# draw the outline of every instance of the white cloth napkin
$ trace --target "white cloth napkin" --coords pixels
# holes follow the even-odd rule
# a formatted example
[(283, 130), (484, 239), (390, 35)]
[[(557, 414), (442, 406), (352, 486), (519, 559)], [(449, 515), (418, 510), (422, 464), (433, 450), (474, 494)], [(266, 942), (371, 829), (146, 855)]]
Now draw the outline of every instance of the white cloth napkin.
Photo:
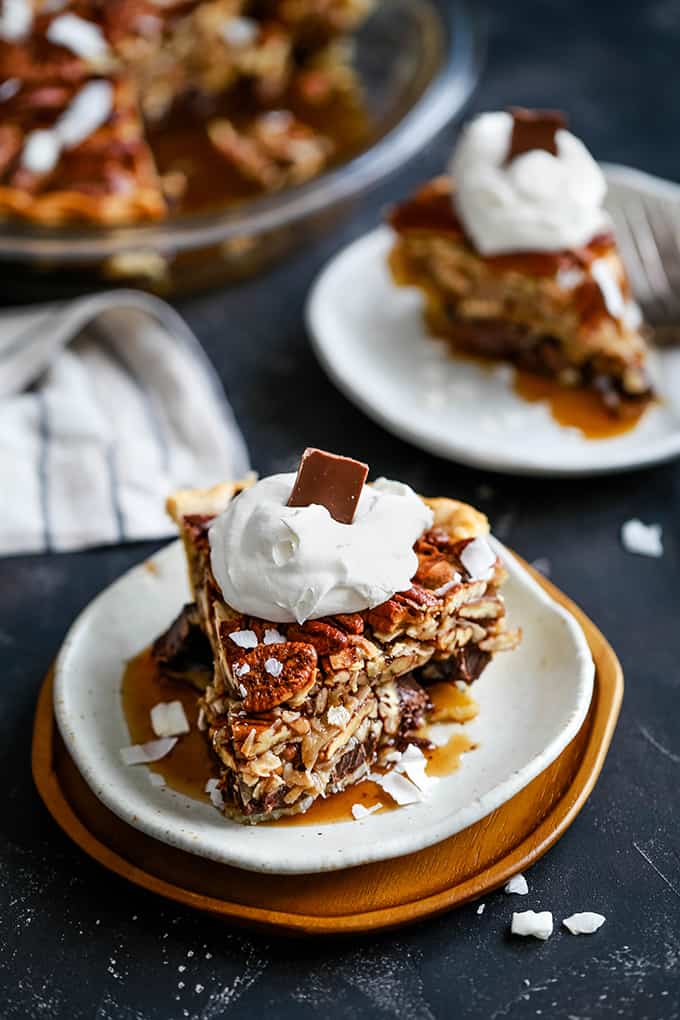
[(248, 469), (248, 454), (218, 377), (201, 346), (182, 319), (166, 302), (136, 291), (112, 291), (61, 304), (0, 312), (0, 555), (49, 550), (60, 551), (167, 536), (174, 530), (164, 511), (165, 496), (177, 487), (209, 485), (226, 478), (242, 476)]

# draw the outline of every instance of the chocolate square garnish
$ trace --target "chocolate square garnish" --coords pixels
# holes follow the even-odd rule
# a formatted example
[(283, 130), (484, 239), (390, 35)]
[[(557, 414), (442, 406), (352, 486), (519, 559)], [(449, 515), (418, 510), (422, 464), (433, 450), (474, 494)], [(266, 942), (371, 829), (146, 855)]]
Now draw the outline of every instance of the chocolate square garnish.
[(509, 111), (513, 118), (513, 125), (510, 146), (505, 161), (506, 166), (516, 157), (530, 151), (542, 150), (557, 156), (556, 132), (566, 127), (567, 121), (565, 116), (562, 112), (555, 110), (531, 110), (512, 106)]
[(346, 524), (352, 523), (358, 502), (368, 471), (368, 465), (347, 457), (336, 455), (314, 448), (307, 448), (303, 453), (293, 489), (288, 501), (288, 506), (301, 507), (315, 504), (324, 506), (336, 521)]

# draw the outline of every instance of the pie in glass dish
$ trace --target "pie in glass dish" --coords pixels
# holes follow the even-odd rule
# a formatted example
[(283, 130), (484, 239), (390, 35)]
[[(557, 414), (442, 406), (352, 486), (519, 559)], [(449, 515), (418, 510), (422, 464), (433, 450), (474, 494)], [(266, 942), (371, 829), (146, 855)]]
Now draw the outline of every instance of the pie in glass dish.
[(0, 0), (0, 216), (48, 225), (81, 222), (111, 226), (160, 220), (172, 214), (212, 208), (308, 180), (344, 153), (330, 117), (354, 110), (356, 137), (347, 139), (348, 152), (366, 127), (359, 114), (358, 88), (351, 69), (348, 37), (371, 9), (367, 0)]
[[(382, 776), (409, 763), (423, 769), (433, 684), (464, 687), (477, 679), (496, 653), (516, 648), (521, 633), (508, 625), (501, 589), (506, 574), (502, 564), (487, 540), (488, 524), (481, 512), (453, 499), (422, 499), (403, 484), (382, 479), (365, 486), (366, 465), (316, 450), (306, 450), (296, 475), (283, 475), (174, 493), (167, 505), (183, 540), (194, 601), (152, 648), (158, 667), (178, 679), (185, 675), (201, 692), (201, 722), (219, 763), (218, 806), (238, 821), (259, 822), (306, 812), (316, 800), (356, 785), (379, 769)], [(207, 638), (210, 650), (202, 669), (195, 668), (196, 651)]]
[(448, 340), (456, 352), (510, 362), (519, 368), (551, 378), (565, 387), (585, 387), (595, 392), (608, 412), (616, 416), (638, 416), (654, 397), (647, 369), (648, 350), (640, 310), (632, 299), (629, 283), (603, 203), (606, 187), (603, 174), (580, 140), (566, 130), (563, 116), (557, 112), (514, 109), (508, 112), (482, 114), (465, 128), (453, 156), (450, 175), (426, 183), (414, 195), (391, 210), (388, 220), (397, 237), (389, 261), (395, 282), (419, 287), (425, 296), (425, 315), (430, 332)]

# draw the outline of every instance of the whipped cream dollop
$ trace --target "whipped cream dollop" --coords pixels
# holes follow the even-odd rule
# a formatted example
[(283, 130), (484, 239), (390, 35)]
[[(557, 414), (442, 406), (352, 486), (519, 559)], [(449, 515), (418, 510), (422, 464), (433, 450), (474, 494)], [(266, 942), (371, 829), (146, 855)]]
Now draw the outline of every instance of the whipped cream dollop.
[(466, 126), (453, 155), (450, 170), (455, 182), (454, 199), (457, 211), (468, 234), (481, 254), (490, 255), (521, 251), (557, 251), (581, 247), (612, 224), (602, 206), (606, 191), (606, 183), (603, 173), (582, 142), (567, 130), (559, 129), (555, 135), (556, 155), (540, 149), (525, 152), (506, 164), (513, 131), (513, 116), (505, 111), (481, 114)]
[(408, 485), (382, 478), (363, 488), (352, 524), (342, 524), (333, 519), (326, 508), (317, 504), (301, 507), (287, 507), (296, 476), (292, 473), (269, 476), (238, 495), (212, 524), (209, 531), (212, 570), (226, 602), (240, 612), (275, 622), (291, 622), (372, 608), (409, 587), (419, 564), (412, 545), (432, 523), (433, 514)]

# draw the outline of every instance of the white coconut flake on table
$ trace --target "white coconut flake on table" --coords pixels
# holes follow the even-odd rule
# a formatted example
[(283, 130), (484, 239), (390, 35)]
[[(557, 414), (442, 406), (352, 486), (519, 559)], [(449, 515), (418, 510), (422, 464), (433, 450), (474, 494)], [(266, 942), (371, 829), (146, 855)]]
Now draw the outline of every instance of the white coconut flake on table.
[(219, 810), (224, 809), (224, 802), (222, 793), (219, 787), (219, 780), (215, 778), (212, 778), (207, 781), (204, 790), (209, 795), (212, 805)]
[(550, 911), (535, 912), (529, 909), (528, 911), (513, 913), (511, 928), (512, 934), (523, 936), (531, 936), (546, 941), (553, 933), (553, 917)]
[(120, 749), (120, 755), (125, 765), (132, 765), (152, 763), (162, 759), (173, 749), (177, 742), (177, 737), (166, 737), (140, 744), (126, 747)]
[(113, 110), (113, 87), (110, 81), (103, 80), (96, 80), (86, 83), (75, 96), (66, 110), (57, 121), (54, 129), (59, 137), (63, 147), (70, 149), (78, 146), (108, 120)]
[(485, 903), (483, 902), (478, 906), (476, 911), (477, 915), (481, 916), (484, 913), (485, 909)]
[(233, 632), (229, 635), (230, 639), (238, 646), (242, 648), (255, 648), (258, 644), (258, 639), (256, 633), (251, 629), (247, 629)]
[(378, 802), (368, 807), (358, 803), (353, 804), (351, 809), (353, 817), (357, 821), (361, 820), (371, 815), (380, 809), (382, 806), (382, 802)]
[(0, 38), (8, 42), (17, 42), (25, 38), (30, 32), (33, 21), (33, 9), (31, 0), (4, 0), (1, 8), (0, 19)]
[(659, 557), (663, 556), (662, 531), (662, 526), (658, 524), (645, 524), (638, 519), (630, 519), (623, 524), (621, 530), (621, 540), (624, 547), (628, 552), (651, 557)]
[(60, 140), (53, 130), (45, 129), (39, 129), (29, 133), (25, 139), (21, 155), (21, 165), (32, 173), (39, 174), (48, 174), (53, 170), (59, 159), (61, 149)]
[(527, 895), (529, 890), (527, 882), (524, 876), (520, 873), (512, 877), (505, 885), (504, 890), (505, 894)]
[(277, 643), (285, 643), (286, 639), (276, 628), (266, 628), (264, 633), (263, 644), (267, 645)]
[(595, 912), (586, 911), (584, 912), (578, 912), (563, 920), (563, 925), (574, 935), (591, 934), (598, 930), (606, 921), (605, 916)]
[(49, 25), (46, 35), (48, 40), (54, 44), (68, 49), (75, 54), (87, 60), (92, 60), (106, 56), (109, 52), (109, 46), (99, 26), (70, 12), (58, 16)]
[(461, 562), (470, 576), (474, 580), (489, 580), (493, 574), (496, 561), (496, 556), (485, 537), (479, 536), (467, 544), (460, 555)]
[(395, 771), (391, 771), (385, 775), (373, 774), (369, 777), (375, 782), (400, 806), (404, 806), (425, 800), (425, 795), (416, 785), (403, 775)]
[(181, 701), (176, 700), (171, 702), (160, 702), (152, 707), (150, 713), (151, 726), (157, 737), (170, 737), (177, 736), (190, 732), (190, 726)]

